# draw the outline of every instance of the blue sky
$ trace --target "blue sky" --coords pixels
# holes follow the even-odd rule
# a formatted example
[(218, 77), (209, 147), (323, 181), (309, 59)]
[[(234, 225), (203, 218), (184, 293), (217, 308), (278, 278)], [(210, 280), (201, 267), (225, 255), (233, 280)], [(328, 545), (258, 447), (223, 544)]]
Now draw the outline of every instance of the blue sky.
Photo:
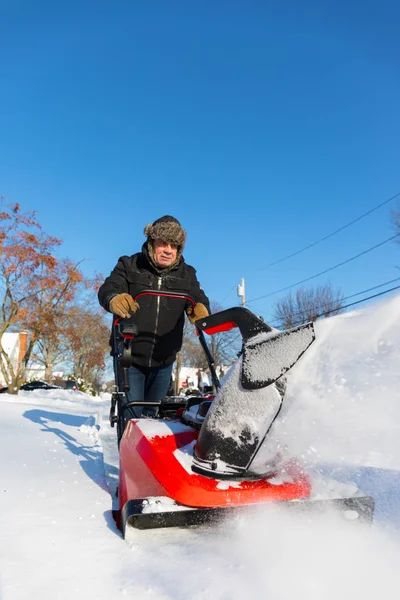
[[(18, 0), (1, 3), (0, 191), (11, 202), (18, 201), (25, 210), (35, 210), (47, 233), (63, 239), (62, 254), (82, 263), (87, 276), (96, 271), (107, 275), (120, 255), (138, 252), (144, 239), (143, 227), (165, 213), (176, 216), (188, 232), (185, 260), (196, 267), (200, 281), (209, 297), (228, 306), (239, 303), (235, 287), (245, 276), (247, 301), (265, 295), (318, 273), (365, 250), (394, 234), (389, 215), (396, 203), (390, 203), (325, 242), (272, 268), (267, 265), (332, 232), (400, 191), (399, 163), (400, 105), (400, 4), (396, 1), (242, 1), (91, 1), (62, 3)], [(400, 246), (392, 242), (311, 282), (309, 286), (330, 282), (347, 296), (399, 276)], [(249, 303), (251, 309), (271, 320), (274, 302), (287, 292)]]

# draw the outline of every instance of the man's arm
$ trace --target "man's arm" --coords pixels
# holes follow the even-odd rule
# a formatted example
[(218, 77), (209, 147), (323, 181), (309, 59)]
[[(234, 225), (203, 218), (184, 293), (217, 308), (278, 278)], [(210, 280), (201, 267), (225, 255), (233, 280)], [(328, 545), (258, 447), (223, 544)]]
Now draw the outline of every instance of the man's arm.
[(210, 302), (208, 298), (201, 287), (196, 275), (196, 271), (193, 267), (191, 270), (191, 276), (190, 295), (192, 296), (196, 303), (200, 303), (204, 305), (207, 309), (209, 313), (211, 312), (210, 307)]
[(101, 286), (98, 293), (98, 299), (100, 304), (105, 310), (110, 312), (109, 305), (111, 299), (115, 296), (122, 293), (128, 293), (129, 291), (128, 282), (126, 276), (126, 271), (124, 259), (126, 257), (120, 257), (117, 264), (109, 276), (105, 280)]

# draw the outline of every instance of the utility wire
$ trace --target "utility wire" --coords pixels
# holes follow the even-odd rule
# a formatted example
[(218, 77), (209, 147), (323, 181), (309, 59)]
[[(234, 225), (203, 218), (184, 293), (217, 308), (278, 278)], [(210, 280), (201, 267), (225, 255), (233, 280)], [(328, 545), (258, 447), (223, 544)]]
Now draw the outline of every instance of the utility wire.
[(236, 286), (235, 284), (231, 289), (226, 295), (222, 301), (221, 303), (222, 307), (225, 301), (234, 289)]
[(400, 236), (400, 234), (397, 234), (388, 238), (382, 242), (350, 258), (327, 269), (307, 278), (300, 281), (265, 295), (246, 301), (246, 304), (257, 301), (287, 290), (309, 281), (329, 272), (354, 260), (362, 256), (391, 241)]
[[(348, 304), (339, 308), (343, 310), (352, 306), (354, 306), (372, 299), (379, 297), (396, 290), (400, 289), (400, 285), (394, 287), (379, 293)], [(331, 311), (327, 311), (317, 315), (315, 319), (331, 314)], [(239, 334), (231, 341), (232, 346), (242, 336)], [(352, 295), (347, 298), (353, 297), (362, 293), (365, 293), (370, 290), (365, 290), (361, 292)], [(293, 326), (300, 325), (304, 323), (303, 319), (302, 321), (295, 322)], [(387, 282), (386, 284), (381, 284), (369, 289), (372, 290), (391, 282)], [(270, 325), (272, 328), (278, 328), (274, 325)], [(393, 281), (399, 280), (399, 278), (392, 280)]]
[[(354, 306), (372, 299), (379, 297), (396, 290), (400, 289), (400, 285), (392, 288), (379, 293), (357, 301), (348, 304), (340, 308), (341, 311), (352, 306)], [(331, 314), (331, 311), (327, 311), (317, 315), (315, 318), (317, 319), (324, 316)], [(297, 322), (292, 325), (294, 327), (303, 324), (305, 320), (302, 320)], [(232, 342), (232, 344), (236, 342), (241, 336), (237, 335)], [(279, 328), (275, 325), (269, 325), (277, 330)], [(352, 296), (358, 295), (357, 293)], [(380, 287), (379, 285), (375, 287)], [(360, 294), (364, 292), (359, 292)], [(375, 288), (370, 288), (373, 289)]]
[[(360, 300), (348, 304), (340, 308), (342, 309), (339, 310), (345, 309), (350, 307), (361, 303), (375, 298), (386, 294), (398, 289), (400, 289), (400, 285), (398, 286), (397, 286), (379, 293)], [(317, 318), (328, 315), (332, 312), (330, 311), (326, 311), (316, 316), (316, 318)], [(304, 323), (304, 321), (299, 321), (292, 326), (295, 326)]]
[[(400, 276), (396, 278), (380, 284), (359, 292), (350, 295), (339, 300), (342, 302), (354, 297), (364, 294), (379, 288), (393, 283), (400, 280)], [(320, 308), (323, 308), (329, 306), (333, 306), (334, 302), (335, 301), (331, 301), (321, 305)], [(299, 311), (292, 314), (293, 317), (299, 316), (303, 314), (303, 311)], [(332, 311), (327, 311), (330, 312)]]
[(383, 206), (387, 204), (395, 199), (400, 196), (400, 191), (394, 195), (358, 217), (336, 230), (306, 246), (263, 267), (257, 270), (263, 270), (273, 266), (281, 263), (303, 252), (332, 237), (347, 228), (369, 215)]
[[(400, 197), (400, 192), (396, 193), (396, 194), (385, 200), (368, 211), (338, 229), (308, 245), (267, 265), (255, 270), (259, 272), (266, 269), (281, 263), (317, 245), (330, 238), (364, 218), (377, 210), (383, 206)], [(225, 297), (223, 303), (227, 298), (233, 290), (235, 286), (228, 293)]]

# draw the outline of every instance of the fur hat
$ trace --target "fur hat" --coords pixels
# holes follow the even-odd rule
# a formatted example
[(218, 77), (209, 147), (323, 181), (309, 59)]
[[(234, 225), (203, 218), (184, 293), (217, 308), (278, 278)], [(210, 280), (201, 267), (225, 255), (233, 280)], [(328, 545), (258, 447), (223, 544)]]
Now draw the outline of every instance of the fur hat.
[(177, 219), (169, 215), (166, 215), (147, 225), (144, 229), (144, 233), (150, 243), (156, 240), (173, 244), (178, 247), (179, 256), (182, 253), (187, 235)]

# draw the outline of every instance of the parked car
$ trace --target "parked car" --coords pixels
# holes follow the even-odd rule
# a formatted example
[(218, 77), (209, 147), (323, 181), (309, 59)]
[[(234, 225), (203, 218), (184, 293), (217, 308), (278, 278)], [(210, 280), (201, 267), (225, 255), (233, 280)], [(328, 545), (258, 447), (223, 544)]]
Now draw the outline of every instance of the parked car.
[(78, 388), (77, 383), (75, 380), (66, 380), (65, 383), (65, 389), (69, 390), (70, 389), (75, 390), (75, 392)]
[[(28, 391), (32, 391), (38, 389), (60, 389), (60, 387), (55, 385), (52, 385), (46, 382), (40, 381), (31, 381), (33, 382), (28, 382), (21, 385), (20, 390)], [(7, 393), (8, 391), (8, 386), (0, 388), (0, 393)]]
[(54, 384), (58, 386), (59, 388), (69, 390), (78, 390), (78, 385), (76, 380), (72, 379), (62, 379), (59, 377), (57, 377), (54, 382)]
[(32, 391), (38, 389), (61, 389), (57, 386), (41, 381), (31, 381), (33, 382), (26, 383), (22, 385), (21, 385), (20, 389), (23, 390), (28, 391)]

